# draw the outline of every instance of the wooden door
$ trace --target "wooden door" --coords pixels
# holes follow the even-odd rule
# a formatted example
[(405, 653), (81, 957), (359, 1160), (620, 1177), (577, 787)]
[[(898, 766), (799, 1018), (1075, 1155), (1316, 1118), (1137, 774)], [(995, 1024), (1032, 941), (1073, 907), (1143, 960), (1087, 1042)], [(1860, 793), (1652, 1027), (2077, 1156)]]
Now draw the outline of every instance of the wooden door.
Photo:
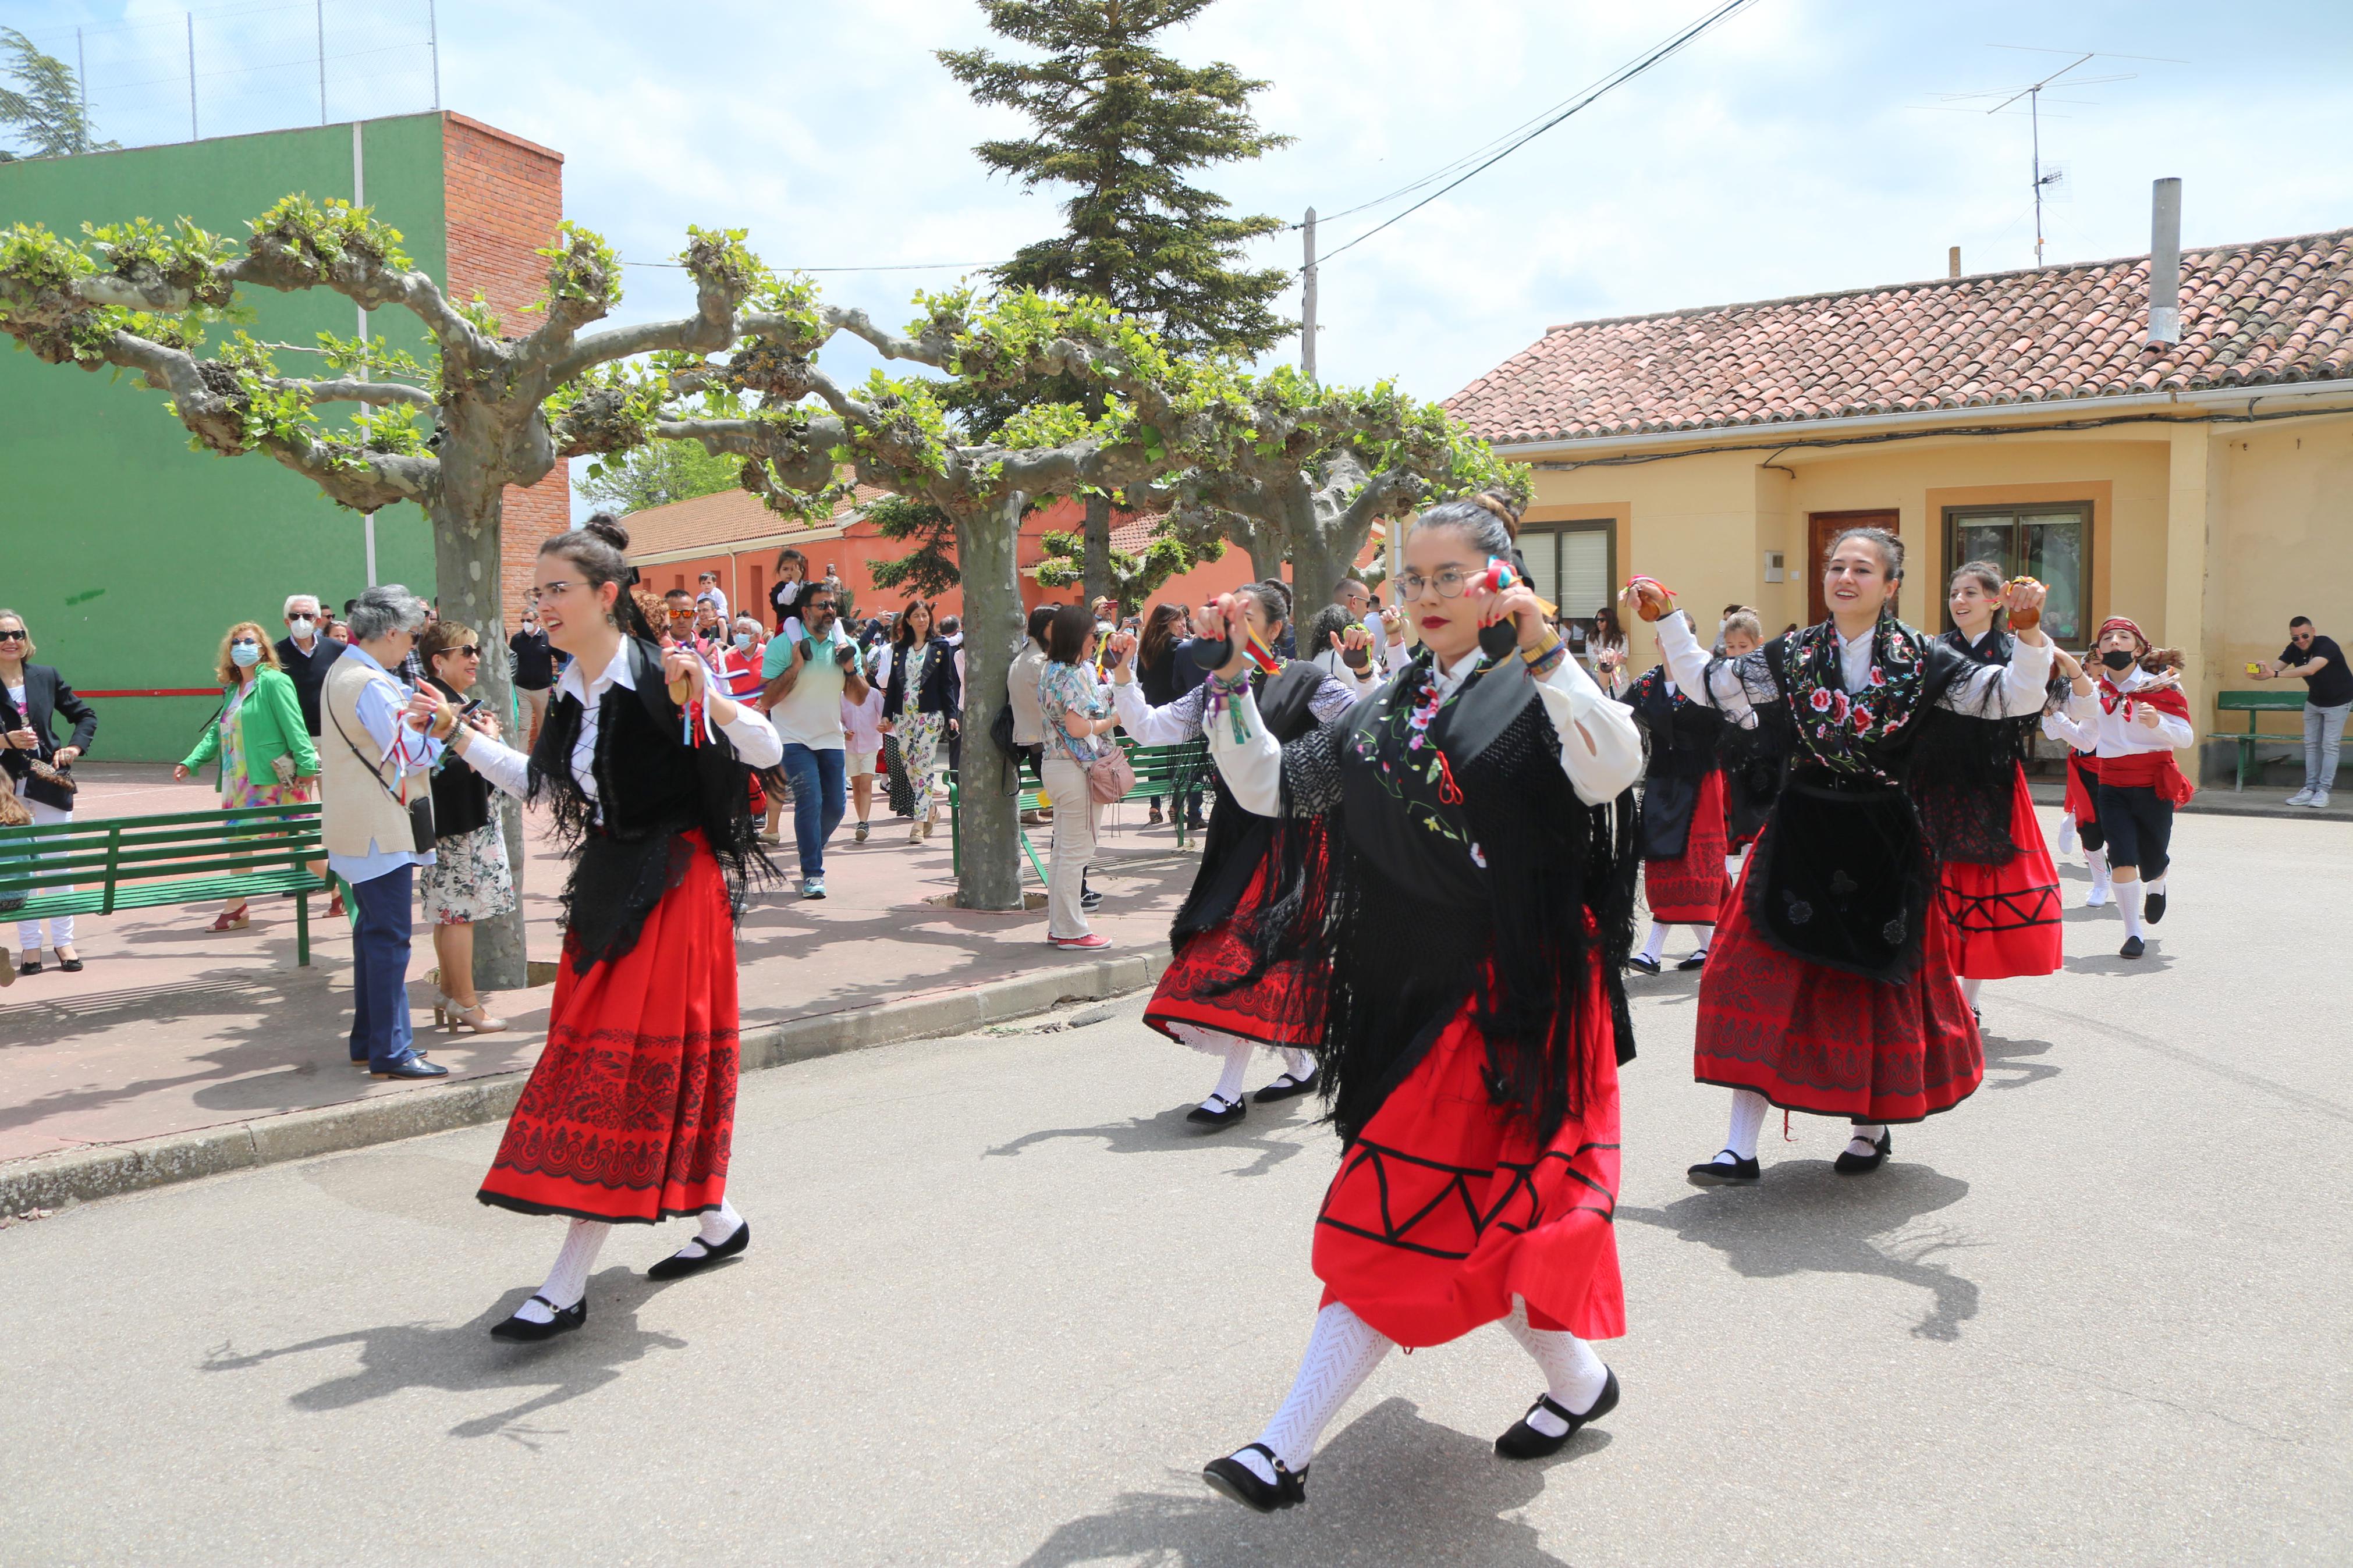
[(1891, 532), (1899, 532), (1899, 513), (1894, 510), (1852, 510), (1810, 513), (1809, 538), (1805, 566), (1808, 598), (1808, 625), (1817, 625), (1829, 617), (1823, 592), (1822, 576), (1831, 540), (1847, 529), (1857, 527), (1880, 527)]

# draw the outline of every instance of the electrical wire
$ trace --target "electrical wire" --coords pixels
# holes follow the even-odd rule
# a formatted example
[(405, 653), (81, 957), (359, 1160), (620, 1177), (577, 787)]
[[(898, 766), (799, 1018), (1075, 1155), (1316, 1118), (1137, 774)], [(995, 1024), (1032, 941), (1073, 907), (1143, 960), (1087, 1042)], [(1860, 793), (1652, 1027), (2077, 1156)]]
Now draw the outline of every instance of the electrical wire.
[(1646, 72), (1723, 22), (1755, 4), (1757, 0), (1729, 0), (1717, 9), (1609, 75), (1565, 107), (1548, 116), (1443, 186), (1377, 226), (1315, 259), (1316, 266), (1352, 248), (1442, 196), (1586, 108), (1609, 92)]

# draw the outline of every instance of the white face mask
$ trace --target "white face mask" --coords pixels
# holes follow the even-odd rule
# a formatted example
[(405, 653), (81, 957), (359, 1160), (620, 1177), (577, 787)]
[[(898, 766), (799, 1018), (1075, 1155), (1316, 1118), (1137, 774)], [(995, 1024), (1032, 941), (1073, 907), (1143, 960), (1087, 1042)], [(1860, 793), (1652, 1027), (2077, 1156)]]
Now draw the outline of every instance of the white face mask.
[(307, 639), (314, 634), (316, 624), (313, 619), (304, 616), (297, 616), (290, 624), (292, 634), (295, 637)]
[(241, 668), (253, 668), (259, 662), (260, 651), (257, 645), (248, 642), (239, 642), (232, 645), (229, 651), (233, 663)]

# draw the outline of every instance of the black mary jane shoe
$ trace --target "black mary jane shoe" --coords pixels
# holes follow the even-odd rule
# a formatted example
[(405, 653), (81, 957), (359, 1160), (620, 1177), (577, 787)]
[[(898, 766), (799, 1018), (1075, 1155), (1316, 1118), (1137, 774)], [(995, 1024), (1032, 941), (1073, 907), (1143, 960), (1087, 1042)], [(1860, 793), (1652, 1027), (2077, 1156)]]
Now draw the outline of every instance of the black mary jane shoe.
[(1567, 1424), (1565, 1431), (1556, 1436), (1549, 1436), (1533, 1426), (1525, 1416), (1494, 1442), (1498, 1456), (1517, 1461), (1545, 1458), (1558, 1452), (1582, 1426), (1609, 1413), (1618, 1405), (1620, 1390), (1613, 1371), (1605, 1368), (1605, 1385), (1589, 1408), (1581, 1415), (1568, 1411), (1546, 1394), (1540, 1394), (1528, 1415), (1544, 1408)]
[(1693, 953), (1678, 963), (1676, 967), (1679, 972), (1691, 972), (1704, 969), (1706, 962), (1707, 954), (1706, 950), (1703, 949)]
[(1643, 954), (1638, 952), (1629, 955), (1625, 962), (1626, 966), (1651, 975), (1659, 975), (1662, 972), (1662, 965), (1657, 960), (1650, 958)]
[(2168, 903), (2168, 895), (2160, 892), (2148, 892), (2145, 896), (2143, 918), (2149, 926), (2160, 922), (2164, 916)]
[(17, 965), (17, 973), (22, 975), (32, 975), (41, 973), (43, 966), (40, 960), (33, 958), (26, 958), (20, 961)]
[(1198, 1105), (1187, 1113), (1186, 1120), (1189, 1122), (1219, 1131), (1240, 1121), (1247, 1115), (1247, 1101), (1240, 1100), (1227, 1100), (1224, 1096), (1213, 1093), (1208, 1099), (1223, 1107), (1219, 1110), (1212, 1110), (1208, 1104)]
[(1252, 1443), (1236, 1453), (1255, 1451), (1265, 1457), (1276, 1474), (1275, 1483), (1267, 1483), (1234, 1456), (1221, 1457), (1205, 1467), (1202, 1479), (1212, 1490), (1264, 1515), (1304, 1503), (1306, 1468), (1293, 1473), (1263, 1444)]
[(1312, 1069), (1304, 1079), (1297, 1078), (1287, 1070), (1272, 1082), (1258, 1090), (1251, 1098), (1261, 1104), (1275, 1103), (1314, 1091), (1317, 1086), (1317, 1072)]
[(2143, 957), (2146, 950), (2143, 939), (2137, 936), (2128, 936), (2119, 951), (2119, 956), (2130, 960), (2136, 960)]
[[(1687, 1171), (1687, 1178), (1692, 1184), (1701, 1186), (1731, 1185), (1753, 1184), (1761, 1178), (1761, 1168), (1756, 1157), (1740, 1158), (1736, 1157), (1729, 1163), (1715, 1160), (1691, 1166)], [(1729, 1149), (1720, 1152), (1729, 1153)]]
[(491, 1337), (517, 1342), (538, 1342), (584, 1327), (586, 1315), (586, 1298), (569, 1308), (558, 1309), (543, 1296), (535, 1295), (530, 1299), (548, 1307), (555, 1314), (550, 1322), (535, 1322), (516, 1315), (494, 1326), (489, 1331)]
[(749, 1242), (749, 1223), (744, 1219), (729, 1237), (717, 1244), (702, 1243), (705, 1249), (700, 1256), (689, 1257), (681, 1252), (659, 1261), (648, 1268), (646, 1278), (650, 1280), (664, 1281), (686, 1277), (745, 1250)]
[(84, 963), (79, 956), (74, 959), (59, 960), (58, 966), (61, 973), (75, 973), (82, 972), (84, 968)]
[(1892, 1130), (1883, 1131), (1873, 1146), (1873, 1152), (1867, 1155), (1858, 1154), (1850, 1150), (1841, 1152), (1834, 1163), (1834, 1170), (1841, 1174), (1868, 1173), (1880, 1168), (1892, 1151)]

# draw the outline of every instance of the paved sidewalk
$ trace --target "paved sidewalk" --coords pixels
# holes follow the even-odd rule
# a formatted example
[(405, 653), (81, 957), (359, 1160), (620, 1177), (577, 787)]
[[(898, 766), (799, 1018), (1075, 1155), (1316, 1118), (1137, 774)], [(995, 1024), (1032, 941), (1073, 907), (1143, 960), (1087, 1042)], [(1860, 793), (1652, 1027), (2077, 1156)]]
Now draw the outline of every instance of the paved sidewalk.
[[(430, 1094), (444, 1083), (518, 1072), (536, 1060), (547, 1021), (548, 984), (491, 999), (508, 1031), (482, 1036), (433, 1031), (430, 928), (417, 925), (409, 992), (419, 1044), (452, 1069), (451, 1079), (420, 1085), (376, 1083), (347, 1064), (351, 970), (348, 937), (315, 900), (311, 966), (296, 967), (292, 903), (257, 900), (249, 930), (216, 934), (207, 929), (217, 907), (150, 910), (80, 920), (76, 944), (89, 967), (75, 976), (48, 968), (0, 993), (0, 1170), (12, 1161), (199, 1130), (378, 1097)], [(805, 902), (784, 888), (757, 902), (739, 931), (743, 1016), (747, 1029), (1090, 964), (1094, 957), (1047, 948), (1043, 912), (987, 914), (929, 904), (954, 890), (945, 821), (927, 846), (909, 847), (905, 822), (880, 816), (868, 845), (853, 845), (847, 822), (828, 852), (828, 900)], [(1094, 924), (1128, 954), (1158, 946), (1198, 863), (1166, 827), (1144, 828), (1145, 808), (1132, 805), (1106, 827), (1092, 881), (1107, 896)], [(210, 782), (172, 783), (167, 767), (94, 763), (81, 770), (80, 818), (201, 811), (218, 804)], [(554, 961), (558, 950), (554, 900), (564, 868), (535, 836), (524, 879), (529, 952), (533, 961)], [(778, 862), (793, 868), (789, 834)]]

